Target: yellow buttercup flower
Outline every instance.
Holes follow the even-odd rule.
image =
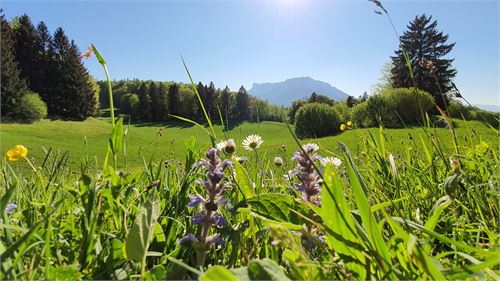
[[[25,158],[27,156],[28,150],[27,148],[22,145],[17,145],[13,148],[7,151],[7,154],[8,160],[13,161],[21,160]]]
[[[347,127],[346,124],[341,124],[340,129],[341,131],[345,131]]]
[[[348,126],[352,126],[352,121],[350,120],[346,123],[347,125]]]

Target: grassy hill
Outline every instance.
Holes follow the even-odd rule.
[[[0,128],[0,150],[3,156],[8,149],[17,144],[22,144],[29,148],[29,156],[39,163],[45,157],[44,149],[52,148],[63,152],[68,151],[70,155],[70,165],[75,169],[79,167],[80,155],[86,152],[100,164],[105,155],[111,126],[106,120],[92,118],[83,122],[43,120],[33,124],[2,124]],[[129,125],[126,137],[127,149],[127,167],[135,170],[143,166],[143,156],[148,160],[156,152],[155,159],[159,160],[176,159],[183,160],[186,152],[184,142],[189,138],[196,138],[200,144],[209,144],[209,138],[204,131],[197,127],[179,123],[167,123],[165,124],[143,124]],[[253,134],[260,134],[265,141],[260,150],[270,156],[283,155],[281,148],[284,144],[287,149],[286,153],[288,158],[296,149],[296,145],[286,125],[282,123],[270,122],[257,123],[244,123],[225,133],[228,138],[234,138],[239,145],[246,136]],[[442,139],[442,144],[452,144],[452,138],[450,130],[442,128],[425,129],[419,127],[400,129],[385,129],[387,149],[395,153],[404,152],[404,148],[409,145],[421,145],[420,135],[424,137],[434,135]],[[339,141],[347,144],[351,151],[356,153],[363,144],[363,140],[371,134],[379,140],[379,128],[349,130],[340,135],[311,140],[303,140],[303,142],[312,141],[320,144],[321,148],[330,150],[334,152]],[[498,148],[498,131],[493,130],[478,121],[460,121],[455,120],[458,142],[463,143],[472,140],[477,143],[482,139]],[[221,126],[216,126],[217,139],[224,139],[224,134]],[[237,155],[248,155],[240,146],[237,150]],[[159,136],[158,131],[162,128],[163,135]]]

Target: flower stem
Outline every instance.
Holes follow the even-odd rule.
[[[102,64],[102,65],[104,69],[107,81],[108,87],[109,102],[111,119],[112,128],[114,128],[115,124],[114,108],[113,101],[113,97],[111,83],[109,75],[106,64]]]

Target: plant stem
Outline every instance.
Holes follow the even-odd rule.
[[[115,124],[114,108],[113,101],[113,97],[111,83],[109,75],[106,64],[102,64],[102,65],[104,69],[107,81],[108,86],[109,104],[110,108],[111,120],[112,128],[114,128]]]

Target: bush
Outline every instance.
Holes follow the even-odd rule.
[[[297,112],[295,116],[295,132],[299,138],[317,137],[321,137],[334,134],[340,131],[340,118],[337,112],[330,106],[326,104],[314,103],[308,103],[301,107]]]
[[[32,122],[37,121],[47,116],[47,107],[46,103],[42,100],[38,94],[33,92],[29,92],[23,96],[20,101],[17,107],[14,111],[14,117],[19,120],[31,123]]]
[[[380,125],[394,124],[396,121],[396,115],[387,95],[377,94],[378,95],[373,95],[368,98],[367,103],[367,108],[373,119]]]
[[[394,118],[396,122],[401,121],[411,124],[421,122],[425,119],[425,113],[429,112],[433,108],[434,102],[434,98],[428,93],[422,90],[415,88],[395,88],[393,89],[387,89],[383,94],[387,100],[389,106],[395,114]]]
[[[448,106],[448,115],[453,118],[465,119],[468,120],[471,116],[471,112],[472,108],[461,103],[462,102],[456,101],[452,101]]]
[[[343,122],[346,122],[352,119],[352,109],[348,107],[347,103],[345,102],[341,102],[336,104],[333,106],[334,109],[338,114],[340,118]]]
[[[359,104],[358,104],[352,108],[352,120],[356,126],[361,127],[373,127],[377,125],[377,123],[371,111],[369,110],[367,102],[363,102]]]
[[[497,113],[484,110],[476,108],[475,108],[470,111],[470,118],[471,120],[486,121],[487,123],[495,128],[500,128],[500,113]]]

